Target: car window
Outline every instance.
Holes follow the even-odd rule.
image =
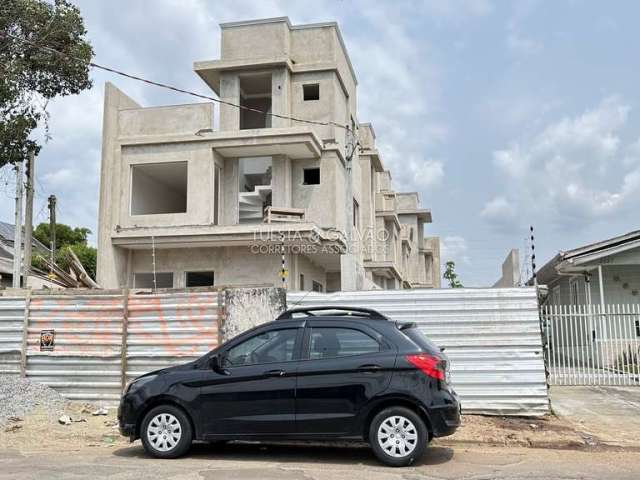
[[[224,366],[227,367],[262,364],[280,362],[284,362],[293,360],[294,349],[297,329],[289,329],[273,330],[261,333],[251,337],[237,345],[229,349],[224,360]]]
[[[309,352],[309,359],[319,359],[341,357],[379,352],[381,347],[378,342],[367,334],[358,330],[345,328],[321,327],[311,329]]]

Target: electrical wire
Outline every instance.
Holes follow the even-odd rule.
[[[212,101],[216,103],[229,106],[243,110],[261,114],[275,118],[286,119],[296,122],[322,126],[333,126],[344,129],[354,135],[355,135],[350,126],[331,121],[320,121],[305,119],[297,117],[270,112],[223,100],[207,95],[202,94],[170,85],[165,83],[158,82],[124,72],[120,70],[92,62],[87,62],[83,59],[70,55],[45,45],[40,45],[34,42],[4,33],[3,37],[12,39],[53,53],[69,60],[72,60],[86,64],[91,67],[105,71],[127,78],[188,95],[198,98]]]

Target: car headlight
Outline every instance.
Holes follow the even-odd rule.
[[[150,375],[148,376],[140,377],[133,380],[128,383],[125,388],[125,393],[130,393],[136,390],[147,383],[157,378],[157,375]]]

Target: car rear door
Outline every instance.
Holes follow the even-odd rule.
[[[372,398],[384,391],[389,385],[396,357],[395,348],[382,337],[378,331],[359,322],[350,321],[346,319],[307,319],[301,356],[298,367],[296,397],[296,421],[298,433],[309,436],[338,435],[348,435],[356,430],[355,420],[362,407]]]
[[[200,390],[201,420],[205,437],[226,436],[250,436],[290,434],[295,432],[295,394],[297,361],[303,336],[302,322],[298,326],[284,323],[257,330],[257,331],[232,343],[220,352],[224,374],[210,370],[205,374]]]

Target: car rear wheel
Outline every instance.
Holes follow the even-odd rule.
[[[160,405],[150,410],[144,418],[141,427],[140,434],[143,445],[147,453],[157,458],[176,458],[185,454],[189,449],[191,445],[193,436],[191,425],[188,418],[182,410],[171,405]]]
[[[423,420],[413,411],[404,407],[391,407],[383,410],[374,417],[369,430],[369,442],[377,458],[383,463],[390,466],[399,467],[411,465],[424,454],[428,440],[428,432]]]

